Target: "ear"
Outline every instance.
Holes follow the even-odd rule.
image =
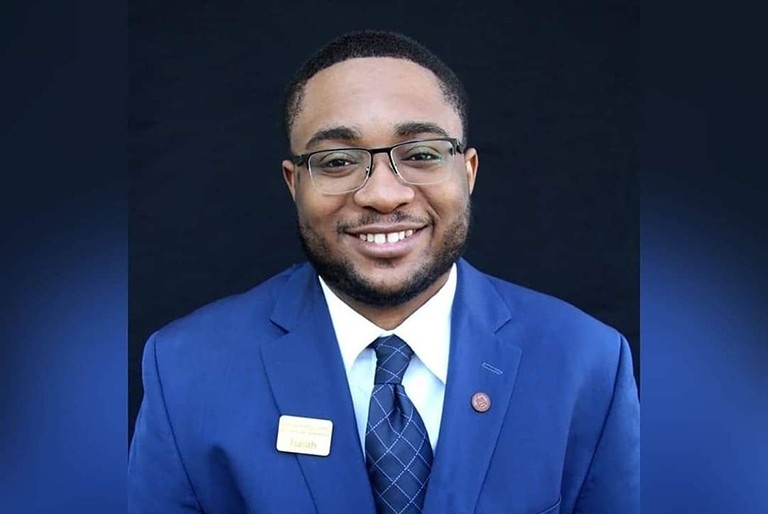
[[[479,163],[477,150],[474,148],[467,148],[464,153],[465,169],[469,193],[471,194],[474,188]]]
[[[296,185],[299,179],[298,175],[298,171],[295,164],[289,160],[283,160],[281,164],[282,168],[283,177],[291,195],[294,201],[296,200]]]

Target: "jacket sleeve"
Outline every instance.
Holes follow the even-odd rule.
[[[156,333],[148,341],[145,347],[142,362],[142,369],[144,396],[137,419],[134,433],[129,452],[127,484],[129,514],[198,514],[202,513],[177,446],[171,421],[168,417],[157,360],[156,347]]]
[[[621,347],[618,366],[611,403],[605,419],[601,435],[598,443],[587,475],[582,487],[574,509],[574,514],[640,514],[640,482],[639,478],[640,468],[640,421],[638,393],[633,374],[631,353],[626,341],[622,336],[620,342]]]

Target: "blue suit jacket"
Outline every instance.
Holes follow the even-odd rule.
[[[208,305],[158,331],[147,341],[143,363],[144,396],[129,455],[129,512],[135,514],[257,514],[376,514],[345,373],[326,304],[313,268],[305,264],[291,268],[250,291]],[[619,333],[560,300],[482,274],[463,260],[458,263],[458,287],[453,307],[450,358],[441,429],[424,507],[425,514],[552,514],[556,513],[639,514],[639,405],[628,344]],[[333,420],[331,453],[326,457],[277,452],[275,447],[279,416],[284,414]],[[492,401],[489,411],[480,414],[470,406],[473,393],[486,392]]]

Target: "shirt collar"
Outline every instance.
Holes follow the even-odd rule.
[[[445,384],[447,377],[451,324],[451,311],[457,284],[456,263],[450,269],[448,279],[441,289],[397,327],[389,332],[371,322],[346,304],[330,289],[322,278],[318,277],[330,314],[345,368],[348,373],[360,353],[372,342],[380,336],[395,334],[406,342],[413,350],[416,355],[433,374]]]

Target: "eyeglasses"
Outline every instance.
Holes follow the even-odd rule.
[[[392,171],[406,183],[414,185],[427,185],[442,182],[450,176],[451,165],[456,153],[463,153],[464,147],[456,138],[438,138],[433,139],[409,141],[388,147],[372,149],[356,148],[345,148],[324,150],[293,156],[293,163],[298,166],[306,165],[314,187],[320,192],[326,194],[341,194],[351,192],[361,188],[371,176],[373,167],[373,155],[380,153],[388,153]]]

